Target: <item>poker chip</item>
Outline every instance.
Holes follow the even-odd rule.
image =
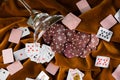
[[[75,39],[75,34],[76,34],[75,30],[71,30],[67,28],[65,31],[66,37],[67,37],[67,41],[70,42],[74,39]]]
[[[72,53],[73,47],[71,43],[66,43],[65,46],[65,48],[63,52],[64,54],[67,58],[71,58],[75,57]]]
[[[78,33],[74,35],[74,39],[72,40],[72,44],[76,46],[78,46],[78,48],[82,48],[80,47],[85,48],[88,43],[90,40],[90,35],[85,33],[79,32]]]
[[[97,38],[95,34],[91,34],[91,40],[88,45],[90,47],[91,47],[92,50],[96,49],[96,47],[99,43],[99,38]]]
[[[79,57],[86,58],[86,56],[88,56],[91,51],[91,49],[88,45],[84,50],[81,56]]]
[[[65,27],[61,24],[53,24],[50,29],[50,34],[52,35],[62,33],[66,32],[65,31]]]
[[[52,50],[55,52],[62,53],[62,52],[64,49],[64,45],[58,45],[60,44],[56,45],[56,44],[52,42],[50,45]]]
[[[66,41],[66,35],[63,33],[56,33],[53,37],[53,43],[55,43],[57,45],[64,45],[64,44]]]
[[[72,45],[72,49],[73,47],[72,51],[72,55],[73,55],[77,57],[81,55],[84,50],[85,49],[81,46],[77,47],[79,46]]]
[[[52,41],[52,37],[49,31],[48,30],[42,35],[44,36],[42,36],[45,43],[50,44]]]

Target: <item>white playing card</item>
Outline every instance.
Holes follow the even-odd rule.
[[[68,76],[67,75],[67,80],[83,80],[84,74],[80,71],[77,69],[69,69]]]
[[[27,80],[34,80],[36,79],[29,78],[24,79]]]
[[[14,56],[16,60],[20,60],[20,61],[28,58],[28,57],[25,52],[25,48],[18,50],[14,52]]]
[[[72,80],[72,76],[70,72],[70,68],[68,72],[67,79],[65,80]]]
[[[113,34],[113,32],[104,28],[100,27],[96,36],[99,38],[100,38],[108,42],[110,41]]]
[[[0,70],[0,80],[6,80],[9,75],[9,72],[6,70],[2,68]]]
[[[45,55],[47,60],[45,61],[49,62],[54,58],[55,54],[52,50],[50,46],[43,44],[42,47],[43,51],[41,51],[45,54],[47,55]]]
[[[28,28],[29,27],[21,27],[17,29],[23,30],[22,31],[22,36],[20,37],[24,37],[30,34],[30,32]]]
[[[34,62],[38,63],[39,53],[34,53],[33,56],[30,57],[30,60]]]
[[[97,56],[95,64],[95,66],[99,67],[108,68],[110,62],[110,58],[105,56]]]
[[[26,43],[25,46],[25,52],[29,58],[30,57],[33,56],[34,53],[39,53],[40,52],[39,48],[40,50],[40,43]]]
[[[38,75],[36,79],[39,80],[49,80],[49,77],[45,72],[41,71],[39,75]]]
[[[117,13],[116,12],[115,17],[120,24],[120,8]]]

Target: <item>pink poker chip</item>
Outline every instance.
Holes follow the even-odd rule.
[[[52,37],[48,29],[43,35],[43,41],[44,39],[45,43],[50,44],[52,41]]]
[[[64,49],[64,45],[62,45],[56,44],[52,42],[50,45],[53,51],[55,52],[62,53]]]
[[[64,33],[65,31],[65,27],[61,24],[55,24],[51,26],[50,30],[50,34],[54,35],[55,34],[60,33]]]
[[[80,47],[73,45],[72,46],[73,50],[72,48],[72,55],[76,56],[77,57],[81,55],[84,50],[85,49],[81,46],[82,47],[78,46]]]
[[[67,28],[65,31],[65,32],[67,39],[68,42],[72,42],[73,39],[75,39],[75,34],[76,34],[75,30],[71,30]]]
[[[82,46],[82,48],[85,48],[88,43],[90,40],[90,35],[85,33],[79,32],[75,35],[75,38],[72,42],[73,44],[77,46]],[[79,48],[80,47],[78,47],[78,48]]]
[[[88,45],[84,50],[81,56],[79,57],[86,58],[88,56],[91,51],[91,49]]]
[[[97,38],[95,34],[91,34],[91,39],[88,45],[92,50],[96,49],[97,45],[98,47],[99,42],[99,38]]]
[[[66,35],[63,33],[56,33],[53,37],[53,43],[55,43],[57,45],[64,45],[64,44],[66,41]]]
[[[63,52],[64,54],[67,58],[71,58],[75,57],[72,53],[73,47],[71,43],[66,43],[65,46],[65,48]]]

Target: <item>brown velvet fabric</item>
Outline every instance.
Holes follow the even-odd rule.
[[[92,51],[89,56],[85,59],[81,58],[75,58],[69,59],[63,56],[62,54],[56,53],[55,58],[51,61],[55,64],[61,67],[55,76],[50,75],[48,72],[45,71],[47,64],[39,64],[32,62],[28,59],[22,61],[22,63],[24,67],[22,70],[11,76],[9,76],[7,80],[25,80],[26,77],[35,78],[39,73],[39,72],[43,70],[44,71],[48,74],[50,78],[50,80],[65,80],[67,76],[68,69],[71,68],[77,68],[82,71],[85,75],[83,79],[86,80],[116,80],[112,77],[112,73],[116,67],[120,64],[120,25],[119,23],[110,29],[110,30],[114,32],[111,42],[109,42],[109,43],[102,40],[100,40],[100,42],[96,51]],[[75,3],[79,1],[80,0],[24,0],[34,9],[39,10],[42,12],[46,12],[52,15],[57,14],[61,14],[65,16],[67,13],[71,12],[78,16],[82,19],[82,21],[76,29],[76,30],[88,33],[92,33],[96,34],[98,29],[100,26],[99,22],[107,16],[107,15],[112,14],[114,15],[116,12],[120,7],[120,0],[87,0],[90,5],[92,8],[92,9],[82,14],[80,12],[75,4]],[[5,65],[3,64],[2,55],[2,49],[6,49],[11,47],[15,51],[24,47],[26,42],[32,42],[33,40],[33,31],[29,26],[30,32],[31,30],[31,35],[21,39],[20,43],[18,44],[17,45],[9,42],[8,41],[9,36],[12,28],[15,28],[19,26],[27,26],[26,22],[29,16],[30,16],[28,11],[23,7],[21,3],[16,0],[8,0],[6,1],[0,0],[0,68],[6,68],[7,65],[9,65],[9,64]],[[111,58],[109,67],[107,68],[102,68],[96,67],[94,66],[95,60],[97,55],[105,56],[109,56]],[[41,41],[41,40],[39,42],[43,43]]]

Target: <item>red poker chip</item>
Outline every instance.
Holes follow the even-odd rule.
[[[67,28],[65,31],[65,32],[67,39],[68,42],[72,42],[73,39],[75,39],[75,34],[76,34],[75,30],[71,30]]]
[[[90,34],[85,33],[81,32],[78,32],[77,34],[80,38],[82,40],[83,44],[87,45],[89,43],[90,39]]]
[[[53,37],[53,42],[57,45],[64,45],[65,42],[66,44],[66,35],[63,33],[56,33]]]
[[[62,53],[64,49],[64,45],[58,45],[60,44],[56,45],[55,43],[51,43],[51,45],[50,45],[53,51],[55,52]]]
[[[52,36],[50,35],[48,30],[42,35],[44,36],[42,36],[45,43],[50,44],[52,41]]]
[[[93,49],[94,51],[99,43],[99,38],[97,38],[95,34],[91,34],[91,40],[88,45],[90,48],[91,46],[92,51]]]
[[[72,45],[73,49],[72,50],[72,55],[76,56],[77,57],[81,55],[84,50],[84,48],[82,46],[80,47],[77,46],[77,47],[74,45]]]
[[[67,58],[71,58],[76,57],[72,54],[73,48],[73,47],[71,43],[66,43],[65,46],[65,48],[63,52],[64,54]]]
[[[79,57],[86,58],[88,56],[91,51],[91,49],[88,45],[84,50],[81,56]]]
[[[61,24],[55,24],[51,26],[50,31],[51,36],[52,35],[60,33],[64,33],[65,31],[65,27]]]

